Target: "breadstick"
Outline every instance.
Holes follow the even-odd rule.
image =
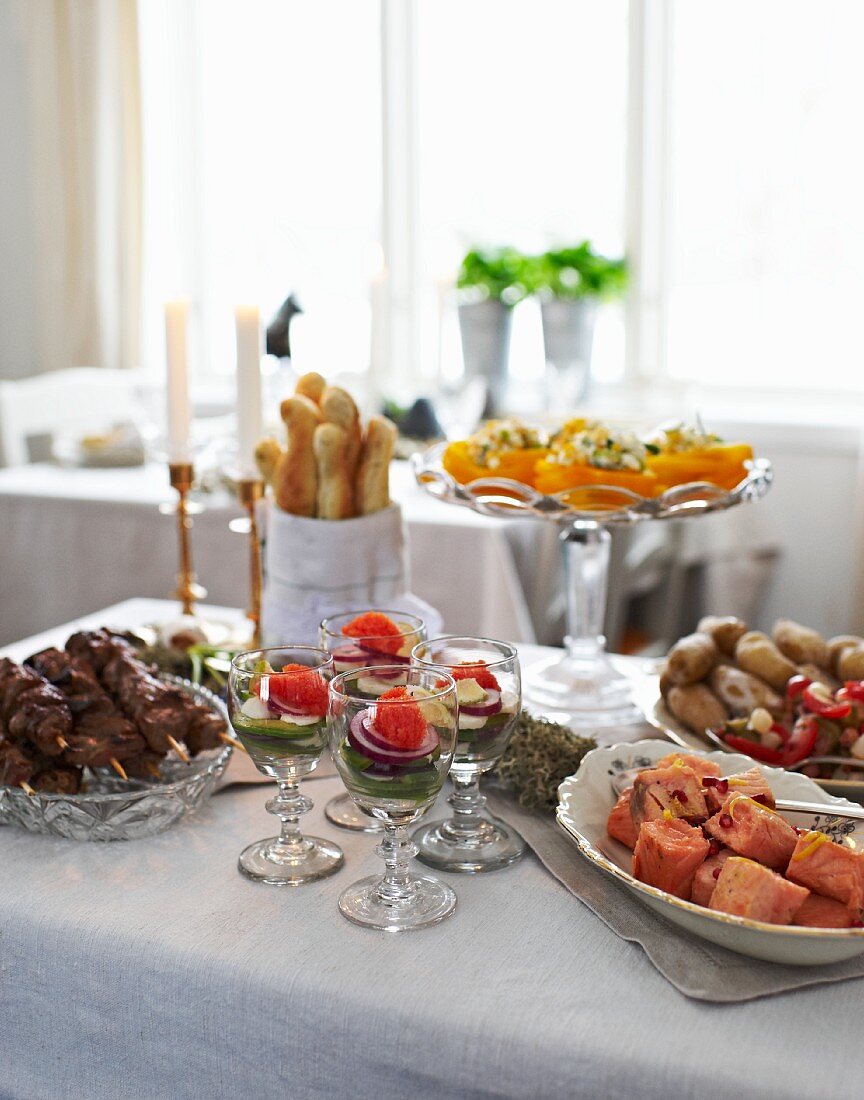
[[[362,441],[359,412],[353,399],[348,392],[339,387],[328,386],[324,391],[321,401],[321,409],[324,420],[334,423],[345,430],[348,438],[347,460],[350,477],[353,484]]]
[[[396,426],[384,416],[372,416],[368,422],[357,471],[356,496],[357,513],[363,516],[386,508],[390,504],[389,491],[389,468],[397,432]]]
[[[316,372],[310,372],[301,376],[297,381],[295,388],[295,394],[306,397],[315,403],[320,404],[323,393],[326,387],[326,381],[321,375]]]
[[[261,476],[268,485],[274,488],[274,483],[277,466],[284,453],[283,449],[277,440],[272,437],[266,437],[258,442],[255,449],[255,461]]]
[[[348,435],[344,429],[331,422],[325,422],[315,427],[313,445],[318,480],[317,505],[318,518],[333,520],[349,518],[353,515],[353,488],[347,465]]]
[[[307,397],[293,396],[282,402],[280,411],[288,433],[288,447],[278,464],[274,480],[274,487],[278,506],[284,510],[296,515],[313,517],[316,513],[316,503],[318,479],[313,451],[313,436],[322,416],[318,409]]]

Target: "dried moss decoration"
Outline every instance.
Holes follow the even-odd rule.
[[[508,748],[494,772],[498,780],[516,794],[520,804],[529,809],[553,809],[557,804],[557,788],[566,777],[576,772],[585,754],[597,747],[595,739],[576,735],[569,727],[542,719],[535,718],[523,709]]]

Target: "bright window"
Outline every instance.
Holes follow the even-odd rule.
[[[673,7],[670,89],[669,239],[667,325],[668,372],[673,378],[719,384],[833,388],[864,388],[864,331],[860,319],[864,290],[864,153],[859,137],[864,85],[859,46],[864,38],[864,7],[856,0],[831,0],[815,7],[806,0],[730,0],[722,6],[678,2]]]

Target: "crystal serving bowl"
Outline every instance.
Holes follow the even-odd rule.
[[[40,792],[30,795],[20,788],[0,787],[0,824],[14,824],[33,832],[84,841],[104,841],[140,839],[160,833],[199,808],[214,791],[233,753],[230,744],[202,752],[186,764],[172,753],[160,762],[160,780],[121,780],[111,768],[85,769],[82,792],[73,795]],[[212,709],[227,721],[226,709],[220,699],[207,689],[172,675],[160,678],[186,690],[195,701]]]

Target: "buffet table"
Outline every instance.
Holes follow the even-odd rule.
[[[0,644],[137,594],[159,598],[172,590],[177,565],[172,517],[159,514],[159,504],[173,500],[164,466],[154,464],[139,468],[102,470],[59,467],[45,463],[0,470],[0,602],[3,608]],[[525,521],[493,521],[435,501],[416,487],[408,463],[396,462],[391,471],[392,496],[401,503],[409,534],[411,584],[414,592],[441,612],[448,630],[531,641],[543,640],[542,632],[558,590],[558,558],[554,532]],[[236,604],[245,598],[247,551],[245,540],[228,529],[229,521],[242,513],[236,503],[221,491],[203,497],[204,509],[195,519],[193,550],[196,569],[214,604]],[[459,569],[441,569],[441,560],[459,562]]]
[[[351,925],[338,914],[335,900],[348,881],[378,868],[369,837],[339,832],[347,867],[333,877],[290,892],[251,884],[236,872],[240,848],[268,828],[261,790],[234,786],[215,796],[197,817],[153,839],[113,844],[80,844],[0,828],[0,971],[4,976],[0,1029],[0,1095],[11,1097],[211,1097],[377,1098],[602,1097],[819,1098],[852,1095],[861,987],[853,981],[721,1008],[684,998],[653,969],[639,947],[619,938],[546,872],[532,854],[510,869],[486,876],[444,875],[460,899],[452,919],[412,935],[384,936]],[[170,604],[134,600],[73,625],[135,624],[174,611]],[[306,784],[317,805],[309,818],[309,831],[332,835],[321,810],[340,782],[330,777]],[[73,623],[4,649],[15,658],[67,637]],[[544,652],[528,645],[521,654],[528,665]]]

